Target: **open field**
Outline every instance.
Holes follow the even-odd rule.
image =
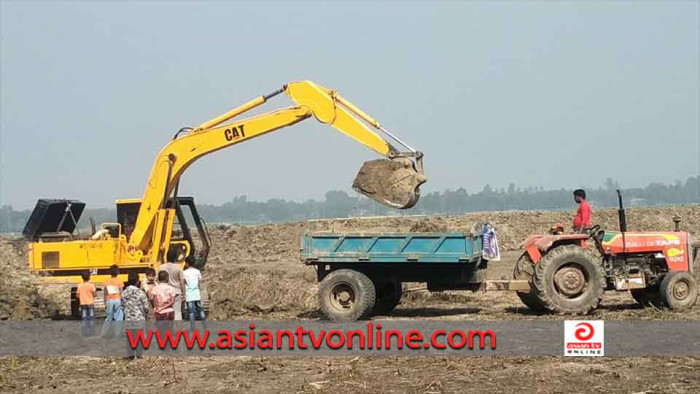
[[[568,359],[549,357],[477,357],[473,358],[417,357],[408,358],[384,357],[349,358],[343,357],[250,358],[243,357],[183,358],[149,358],[133,362],[109,358],[0,358],[0,391],[35,392],[44,393],[88,391],[114,393],[166,392],[171,393],[205,392],[286,393],[443,393],[447,392],[472,393],[697,393],[700,386],[700,360],[696,358],[640,358]]]
[[[140,392],[151,389],[168,392],[231,391],[260,392],[449,392],[514,392],[567,393],[579,392],[688,393],[700,391],[700,358],[607,358],[600,360],[569,360],[547,357],[444,358],[404,357],[331,358],[327,357],[281,358],[150,358],[135,362],[111,358],[5,358],[0,358],[0,391],[23,391],[46,392],[85,390],[113,392]],[[205,275],[212,302],[211,319],[272,319],[279,320],[318,319],[315,273],[299,261],[299,238],[306,231],[361,232],[444,231],[467,232],[476,221],[489,221],[498,227],[504,254],[503,261],[491,263],[487,276],[495,279],[510,278],[519,243],[530,233],[544,232],[555,221],[569,222],[572,212],[505,212],[422,218],[349,219],[250,226],[220,226],[212,230],[214,245]],[[380,316],[375,319],[485,320],[529,320],[564,319],[558,316],[532,314],[513,293],[426,292],[420,284],[407,284],[407,291],[399,307],[388,316]],[[27,271],[23,241],[2,239],[0,243],[0,264],[5,275],[0,275],[0,319],[38,319],[67,314],[67,290],[41,286]],[[608,292],[600,308],[591,315],[593,319],[616,320],[629,319],[700,320],[700,305],[685,314],[637,306],[627,293]],[[649,230],[669,230],[673,228],[671,217],[677,214],[683,217],[682,227],[700,238],[700,207],[635,208],[627,210],[630,229]],[[595,213],[595,222],[606,228],[616,229],[616,211],[602,210]]]

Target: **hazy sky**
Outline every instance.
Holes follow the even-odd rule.
[[[141,197],[155,155],[181,126],[194,126],[244,102],[278,88],[290,80],[310,79],[336,90],[425,154],[426,192],[461,187],[471,191],[507,185],[557,187],[599,186],[610,176],[626,187],[643,186],[653,181],[670,182],[700,174],[699,2],[622,3],[588,2],[561,3],[365,4],[282,3],[250,4],[216,2],[205,4],[155,2],[147,4],[87,1],[74,3],[2,2],[0,203],[24,209],[42,197],[81,199],[93,207],[111,207],[116,198]],[[255,200],[322,198],[327,189],[348,189],[362,162],[378,156],[331,128],[311,120],[202,158],[184,174],[180,194],[195,195],[200,203],[221,204],[240,194]],[[279,96],[263,107],[268,110],[290,105],[288,98]]]

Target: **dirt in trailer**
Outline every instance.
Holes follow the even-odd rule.
[[[233,391],[260,392],[418,392],[422,393],[467,392],[575,393],[580,392],[678,393],[700,392],[700,358],[609,358],[590,360],[574,360],[552,357],[484,357],[466,358],[434,357],[276,357],[148,358],[134,362],[113,358],[70,357],[66,358],[1,357],[0,362],[0,391],[63,392],[84,389],[113,392],[140,392],[151,389],[168,392]],[[487,275],[489,279],[510,279],[514,263],[519,255],[518,245],[529,234],[545,232],[553,222],[569,222],[574,212],[531,212],[479,213],[457,216],[327,220],[254,226],[221,225],[212,230],[214,245],[204,277],[212,302],[210,319],[320,320],[316,298],[317,285],[314,269],[299,262],[300,237],[305,232],[429,232],[442,231],[469,232],[475,221],[489,221],[499,229],[503,260],[489,263]],[[476,293],[466,292],[429,293],[422,284],[409,283],[400,305],[391,313],[373,319],[465,320],[564,320],[559,316],[535,314],[528,310],[513,292]],[[29,273],[26,264],[26,246],[22,241],[3,238],[0,243],[0,319],[23,320],[66,316],[69,309],[67,288],[46,287]],[[591,319],[616,320],[700,320],[700,305],[684,313],[641,307],[625,292],[607,292],[600,308],[589,315]],[[700,233],[700,205],[686,207],[632,208],[628,210],[629,229],[639,230],[673,230],[673,215],[683,217],[682,227],[698,237]],[[616,229],[616,210],[597,210],[594,218],[603,228]]]

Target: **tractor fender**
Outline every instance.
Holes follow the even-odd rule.
[[[554,247],[564,244],[575,244],[587,249],[586,242],[590,235],[587,234],[563,234],[559,235],[534,235],[527,238],[520,246],[529,256],[535,265],[541,259],[543,254],[545,254]]]

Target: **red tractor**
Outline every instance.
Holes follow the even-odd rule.
[[[521,300],[532,310],[562,314],[586,314],[598,307],[605,290],[629,291],[635,300],[641,304],[680,310],[691,308],[695,304],[698,293],[696,280],[693,276],[693,255],[697,248],[692,245],[690,234],[680,230],[680,218],[674,218],[675,231],[663,232],[628,232],[621,194],[618,189],[620,231],[606,231],[595,225],[587,234],[563,234],[559,226],[554,226],[548,235],[532,235],[522,245],[525,251],[516,264],[513,275],[516,280],[529,280],[530,292],[517,292]],[[589,247],[589,239],[596,249]]]

